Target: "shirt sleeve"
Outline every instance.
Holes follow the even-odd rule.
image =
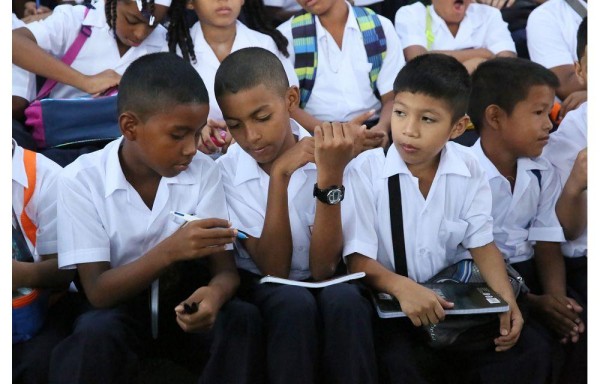
[[[405,48],[416,45],[425,48],[427,47],[426,30],[426,19],[425,6],[420,3],[413,3],[415,4],[400,7],[396,13],[395,20],[395,29],[400,41],[402,47]]]
[[[40,256],[53,254],[57,253],[57,178],[61,168],[59,165],[37,153],[36,170],[36,188],[28,207],[32,206],[35,214],[33,217],[28,211],[28,215],[35,218],[37,228],[36,237],[36,246],[37,252]]]
[[[390,20],[382,16],[378,16],[380,20],[386,39],[387,46],[386,55],[381,68],[377,81],[377,88],[380,94],[383,95],[393,90],[393,84],[399,71],[405,64],[405,58],[400,40],[396,34],[393,26]]]
[[[551,68],[563,65],[572,65],[576,60],[570,51],[568,42],[564,38],[561,32],[561,25],[558,25],[555,15],[544,7],[540,6],[533,11],[529,16],[526,28],[527,38],[527,45],[531,60],[540,64],[547,68]]]
[[[548,171],[541,171],[541,188],[536,217],[535,217],[529,230],[528,240],[533,241],[564,242],[565,240],[562,228],[556,214],[555,207],[561,192],[560,183],[550,163],[547,163]],[[537,184],[537,178],[533,175],[529,176],[535,178]]]
[[[50,16],[43,20],[30,23],[26,26],[34,36],[39,47],[55,56],[61,58],[74,40],[82,24],[85,6],[60,5],[55,8]]]
[[[493,219],[491,214],[492,208],[492,195],[490,185],[483,169],[477,164],[477,160],[474,158],[469,163],[469,169],[471,173],[471,178],[469,182],[468,195],[465,205],[466,209],[464,216],[462,217],[468,224],[462,244],[467,249],[479,247],[489,244],[494,240],[493,235]]]
[[[502,15],[498,9],[489,6],[487,21],[486,20],[487,30],[485,40],[485,47],[494,54],[497,54],[504,51],[508,51],[516,53],[516,48],[508,28],[508,24],[502,19]]]

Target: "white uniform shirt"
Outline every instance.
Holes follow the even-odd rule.
[[[377,111],[374,118],[378,117],[381,107],[381,103],[375,96],[370,84],[369,72],[372,66],[368,61],[362,35],[351,6],[347,3],[350,12],[346,23],[341,51],[329,32],[322,26],[318,17],[315,22],[316,26],[318,64],[314,86],[310,97],[305,107],[306,111],[318,119],[325,121],[348,121],[360,114],[373,109]],[[387,41],[387,53],[376,82],[377,88],[381,96],[393,90],[393,83],[398,73],[405,63],[401,45],[390,20],[378,15]],[[295,60],[290,19],[277,27],[288,40],[288,51],[290,55],[290,60],[293,64]]]
[[[531,60],[540,64],[547,68],[551,68],[563,65],[573,65],[577,60],[576,48],[577,44],[577,31],[582,20],[576,11],[571,8],[565,0],[548,0],[533,10],[528,19],[526,28],[528,49]],[[580,1],[580,2],[587,10],[587,2]]]
[[[260,168],[258,163],[237,144],[233,144],[226,153],[217,160],[222,173],[230,219],[234,227],[238,228],[256,238],[261,237],[266,215],[269,181],[271,177]],[[309,163],[294,172],[290,179],[288,187],[288,203],[290,224],[293,247],[291,269],[289,278],[295,280],[302,280],[310,277],[309,262],[309,252],[312,228],[316,210],[316,203],[313,194],[313,188],[317,178],[317,170],[314,163]],[[236,260],[238,267],[257,274],[262,274],[242,245],[238,241]],[[291,119],[292,132],[300,139],[311,136],[307,131]]]
[[[518,158],[517,163],[517,173],[514,191],[511,191],[510,183],[498,170],[485,154],[482,149],[480,139],[470,148],[473,154],[477,157],[487,176],[492,192],[492,214],[494,221],[494,240],[507,262],[516,263],[531,259],[534,255],[533,245],[536,241],[559,242],[565,241],[562,229],[555,212],[555,205],[560,193],[560,182],[550,163],[541,157],[535,158]],[[538,170],[540,174],[540,182],[531,170]]]
[[[166,38],[166,29],[159,24],[154,30],[138,47],[131,47],[121,58],[114,33],[107,24],[103,2],[99,1],[94,5],[96,9],[90,9],[84,21],[85,6],[62,5],[55,8],[52,15],[44,20],[28,24],[27,28],[31,31],[40,47],[54,56],[61,59],[78,35],[82,25],[90,26],[92,31],[91,35],[86,41],[71,66],[78,71],[86,75],[93,75],[108,69],[112,69],[122,75],[131,62],[145,54],[168,50]],[[51,98],[72,98],[90,96],[82,91],[70,86],[58,83],[50,94]]]
[[[57,187],[56,183],[61,167],[41,154],[36,154],[36,181],[33,195],[25,209],[28,216],[37,228],[36,235],[36,244],[35,248],[26,235],[24,236],[35,261],[40,261],[40,255],[48,255],[57,253]],[[23,159],[24,150],[13,141],[15,149],[12,159],[12,208],[22,229],[21,217],[24,201],[24,190],[29,185]]]
[[[300,11],[302,8],[298,3],[296,0],[264,0],[264,4],[265,6],[282,8],[284,10],[290,12],[295,11]]]
[[[147,207],[138,193],[125,178],[119,161],[118,150],[123,138],[110,142],[104,149],[80,157],[64,169],[58,182],[58,236],[59,268],[73,268],[77,263],[100,262],[109,262],[113,268],[136,260],[178,229],[181,224],[169,212],[177,211],[196,215],[203,218],[213,217],[227,219],[227,211],[220,173],[214,161],[199,151],[187,170],[174,177],[161,179],[152,209]]]
[[[348,170],[345,179],[347,204],[342,205],[344,242],[343,257],[357,253],[376,260],[389,270],[395,271],[389,207],[388,177],[400,173],[401,194],[408,276],[418,282],[424,282],[446,267],[462,259],[471,257],[467,249],[483,246],[493,241],[493,224],[491,215],[492,197],[487,179],[477,160],[464,146],[450,142],[443,148],[438,169],[426,200],[418,188],[418,178],[414,178],[393,144],[385,157],[381,148],[362,153]]]
[[[13,64],[12,65],[12,95],[20,97],[30,101],[34,99],[36,95],[36,80],[35,75]],[[26,26],[26,24],[13,13],[12,16],[12,30]]]
[[[220,62],[212,49],[206,41],[199,23],[197,22],[190,31],[194,45],[197,62],[193,65],[200,75],[209,93],[210,107],[209,117],[218,120],[223,120],[222,113],[217,103],[214,91],[214,83],[216,72],[220,65]],[[278,49],[273,39],[268,35],[256,31],[249,28],[239,21],[236,21],[236,34],[231,53],[247,47],[260,47],[268,50],[278,56],[282,63],[286,72],[291,87],[293,85],[298,86],[298,82],[293,65]],[[179,48],[177,53],[181,54]]]
[[[588,146],[587,133],[587,101],[577,109],[569,112],[562,121],[558,129],[550,135],[550,139],[548,145],[544,148],[543,155],[546,159],[552,163],[560,179],[562,188],[565,185],[577,156],[580,151]],[[563,243],[562,248],[563,254],[568,257],[578,257],[587,255],[587,227],[581,236],[574,240]]]
[[[471,3],[466,10],[465,17],[461,22],[456,36],[452,35],[446,23],[435,11],[434,6],[430,7],[432,22],[431,26],[434,40],[430,50],[460,50],[476,48],[486,48],[494,54],[504,51],[517,52],[507,24],[503,19],[499,10],[487,5]],[[426,6],[419,2],[401,7],[397,12],[394,24],[403,48],[415,45],[427,48],[426,27]]]

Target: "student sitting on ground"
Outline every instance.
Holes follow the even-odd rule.
[[[399,73],[394,84],[394,107],[392,117],[392,135],[394,143],[385,155],[382,149],[364,152],[351,163],[345,178],[351,201],[343,206],[344,255],[351,272],[366,272],[365,282],[375,290],[394,295],[408,317],[403,319],[383,319],[376,323],[376,341],[380,358],[380,377],[384,382],[405,383],[423,383],[452,377],[459,382],[545,383],[548,376],[549,358],[546,345],[533,330],[523,326],[524,321],[509,283],[503,258],[493,241],[492,198],[487,178],[476,160],[465,147],[447,141],[463,133],[468,122],[467,110],[470,90],[470,78],[464,66],[454,58],[439,53],[414,57]],[[454,306],[433,291],[420,285],[445,268],[469,256],[473,259],[486,283],[510,305],[509,311],[500,314],[497,336],[490,340],[487,350],[435,350],[425,345],[418,327],[444,322],[445,310]],[[391,198],[400,199],[406,252],[404,269],[400,260],[396,263],[392,237],[390,203]],[[389,194],[388,183],[397,183],[400,194]]]
[[[548,327],[554,337],[555,348],[559,348],[558,341],[565,343],[579,343],[585,328],[580,298],[568,292],[561,243],[565,241],[562,228],[555,211],[555,206],[561,190],[560,181],[550,162],[540,156],[549,138],[552,125],[549,114],[554,102],[554,91],[558,86],[558,79],[552,72],[540,65],[525,59],[494,59],[479,66],[473,75],[473,85],[469,113],[482,138],[470,148],[484,169],[491,185],[493,201],[492,214],[494,221],[494,238],[505,259],[522,275],[531,292],[524,297],[524,304],[530,308],[534,318]],[[583,349],[579,348],[579,354],[574,361],[587,359]],[[566,364],[565,370],[576,375],[577,367]],[[496,87],[499,82],[505,84],[503,88]]]
[[[139,358],[148,355],[154,348],[164,357],[196,370],[201,367],[201,354],[209,329],[213,334],[210,356],[202,375],[203,382],[225,382],[250,383],[259,382],[261,326],[258,311],[251,305],[232,298],[240,281],[230,247],[237,232],[227,220],[227,210],[219,170],[211,159],[196,151],[201,128],[206,123],[208,112],[208,94],[200,77],[191,65],[173,53],[155,53],[139,58],[128,67],[122,79],[118,96],[119,124],[123,136],[99,151],[82,156],[65,168],[58,181],[58,215],[59,267],[77,268],[83,289],[89,302],[88,310],[79,316],[72,334],[54,349],[51,360],[50,381],[64,383],[78,382],[131,383],[135,375]],[[175,221],[171,210],[194,215],[201,219],[182,225]]]
[[[242,287],[249,299],[260,309],[265,325],[268,381],[272,383],[315,383],[318,378],[328,383],[375,383],[377,379],[371,328],[372,308],[355,284],[342,283],[316,290],[284,284],[257,284],[260,277],[270,275],[296,280],[324,280],[334,275],[341,259],[342,238],[340,205],[346,204],[343,200],[343,173],[346,165],[352,159],[354,142],[358,127],[350,124],[328,123],[315,127],[314,138],[294,120],[290,119],[290,112],[297,104],[299,96],[297,87],[290,87],[282,64],[275,55],[261,48],[247,48],[232,53],[222,63],[215,77],[215,93],[226,123],[236,143],[217,161],[221,170],[232,225],[248,234],[248,238],[237,244],[237,262],[242,278]]]

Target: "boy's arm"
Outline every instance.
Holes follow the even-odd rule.
[[[321,121],[310,114],[303,109],[298,106],[290,112],[290,117],[297,121],[300,125],[312,134],[314,134],[314,130],[316,126],[320,126],[323,122]]]
[[[111,307],[138,294],[148,287],[168,266],[177,261],[205,257],[214,253],[224,251],[226,245],[233,243],[237,231],[227,227],[231,225],[225,220],[219,219],[205,219],[187,223],[170,236],[166,238],[139,258],[130,263],[111,268],[110,263],[106,262],[79,263],[77,266],[86,295],[91,304],[100,308]]]
[[[43,77],[53,79],[60,83],[72,86],[92,95],[100,93],[119,84],[121,76],[112,70],[106,70],[94,76],[87,76],[72,68],[39,47],[33,34],[29,29],[22,27],[12,31],[12,62],[16,65],[30,72],[34,73]]]
[[[13,260],[12,267],[12,283],[13,289],[24,287],[50,289],[67,289],[74,276],[75,270],[62,270],[58,269],[57,254],[42,256],[42,261],[34,263],[30,262],[22,262]]]
[[[505,351],[513,347],[517,342],[524,323],[523,319],[507,275],[505,262],[500,252],[494,243],[492,242],[483,246],[469,249],[473,259],[480,271],[483,278],[493,291],[498,293],[509,305],[509,311],[500,314],[500,336],[494,340],[496,347],[496,352]]]
[[[288,278],[290,271],[293,246],[289,216],[288,199],[288,187],[291,176],[295,171],[309,162],[314,162],[314,139],[307,137],[298,142],[294,146],[279,157],[273,164],[271,168],[265,219],[263,229],[259,239],[251,237],[242,241],[246,249],[262,274]]]
[[[379,122],[369,130],[375,132],[384,132],[380,146],[385,149],[390,145],[389,136],[391,129],[391,118],[393,106],[394,99],[394,95],[393,91],[391,91],[381,96],[381,102],[382,106],[379,117]]]
[[[569,240],[573,240],[580,236],[587,227],[587,147],[579,152],[559,199],[556,204],[556,213],[564,231],[565,237]]]
[[[323,189],[332,186],[342,186],[344,169],[352,159],[353,155],[354,140],[357,135],[362,135],[362,131],[367,127],[358,127],[354,125],[345,123],[325,123],[320,127],[315,127],[315,161],[317,168],[317,187]],[[330,205],[316,199],[316,211],[309,252],[309,263],[312,277],[316,280],[323,280],[333,275],[340,260],[343,246],[343,240],[341,218],[341,203]]]

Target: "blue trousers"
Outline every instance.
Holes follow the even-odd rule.
[[[358,285],[343,283],[320,289],[314,289],[278,284],[256,284],[257,276],[241,270],[242,280],[250,302],[255,303],[260,310],[264,322],[266,339],[267,373],[269,383],[301,384],[322,383],[358,383],[365,384],[377,382],[376,362],[372,332],[372,320],[373,312],[370,302],[362,295]]]

